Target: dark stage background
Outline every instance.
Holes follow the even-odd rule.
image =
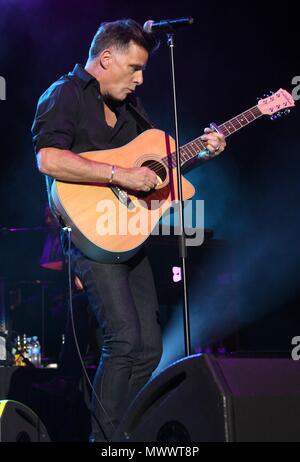
[[[90,42],[101,21],[129,17],[143,23],[149,18],[158,19],[191,15],[195,20],[194,26],[178,34],[176,50],[181,144],[197,136],[212,121],[221,123],[256,104],[256,98],[281,87],[293,91],[292,79],[299,74],[299,42],[296,10],[292,3],[286,2],[271,7],[261,1],[230,3],[180,1],[164,2],[113,1],[0,0],[0,75],[6,79],[7,90],[6,101],[0,101],[1,139],[0,227],[43,227],[46,196],[43,179],[37,171],[32,147],[30,130],[38,97],[58,77],[72,69],[76,62],[85,63]],[[299,108],[297,104],[289,116],[274,122],[264,117],[228,140],[228,147],[224,155],[189,173],[188,178],[197,188],[196,198],[205,200],[205,227],[214,231],[214,241],[200,254],[198,264],[193,260],[194,276],[190,285],[194,352],[237,331],[240,338],[235,348],[248,351],[290,351],[292,337],[300,334],[299,296],[300,266],[299,232],[300,228],[299,205],[300,194],[299,173],[300,165]],[[42,231],[28,232],[2,233],[0,242],[1,262],[0,275],[8,286],[27,281],[23,312],[16,308],[27,327],[40,311],[41,302],[40,287],[27,282],[37,280],[56,280],[51,271],[38,267],[45,235]],[[147,67],[144,86],[138,90],[146,108],[156,126],[174,135],[168,51],[164,42]],[[180,304],[178,300],[172,304],[163,301],[165,328],[165,348],[164,365],[181,355],[183,350]],[[163,275],[169,283],[170,300],[174,293],[169,270],[161,261],[154,269],[157,280]],[[53,334],[53,352],[58,346],[63,316],[58,308],[58,313],[51,314],[53,323],[60,327]],[[226,322],[228,310],[234,313],[234,322]],[[175,245],[168,263],[176,251]]]

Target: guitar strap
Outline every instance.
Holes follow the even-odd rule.
[[[136,97],[129,96],[127,104],[127,107],[133,116],[138,125],[139,129],[140,129],[140,133],[146,130],[150,129],[155,128],[153,124],[150,121],[147,115],[144,110],[137,107],[138,106],[138,102]],[[78,88],[78,82],[70,77],[69,75],[64,76],[67,78],[75,84],[76,91],[78,98],[79,104],[82,104],[82,95]]]
[[[132,102],[129,102],[127,106],[130,111],[135,119],[141,131],[141,132],[146,131],[146,130],[155,128],[153,124],[150,121],[148,117],[144,112],[143,110],[143,114],[137,107],[137,105]]]

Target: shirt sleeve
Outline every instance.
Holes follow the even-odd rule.
[[[79,96],[74,82],[66,80],[59,80],[52,85],[39,99],[35,116],[31,131],[32,133],[35,152],[38,153],[41,148],[52,147],[71,150],[74,141],[76,130],[77,121],[79,117]]]

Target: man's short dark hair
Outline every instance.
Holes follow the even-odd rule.
[[[102,22],[92,41],[89,53],[89,58],[92,59],[96,58],[104,49],[114,46],[120,50],[126,51],[128,48],[131,41],[145,49],[150,54],[154,52],[159,46],[159,41],[151,34],[145,32],[140,24],[131,19],[124,19],[112,22]]]

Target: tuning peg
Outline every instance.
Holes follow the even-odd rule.
[[[290,114],[291,110],[290,112],[290,109],[285,109],[284,111],[284,115],[286,115]]]
[[[271,116],[271,120],[273,121],[277,119],[278,118],[276,114],[275,114]]]
[[[264,96],[258,97],[256,99],[258,102],[263,99],[271,98],[271,101],[274,101],[274,95],[275,95],[274,91],[270,91],[269,93],[262,95]]]

